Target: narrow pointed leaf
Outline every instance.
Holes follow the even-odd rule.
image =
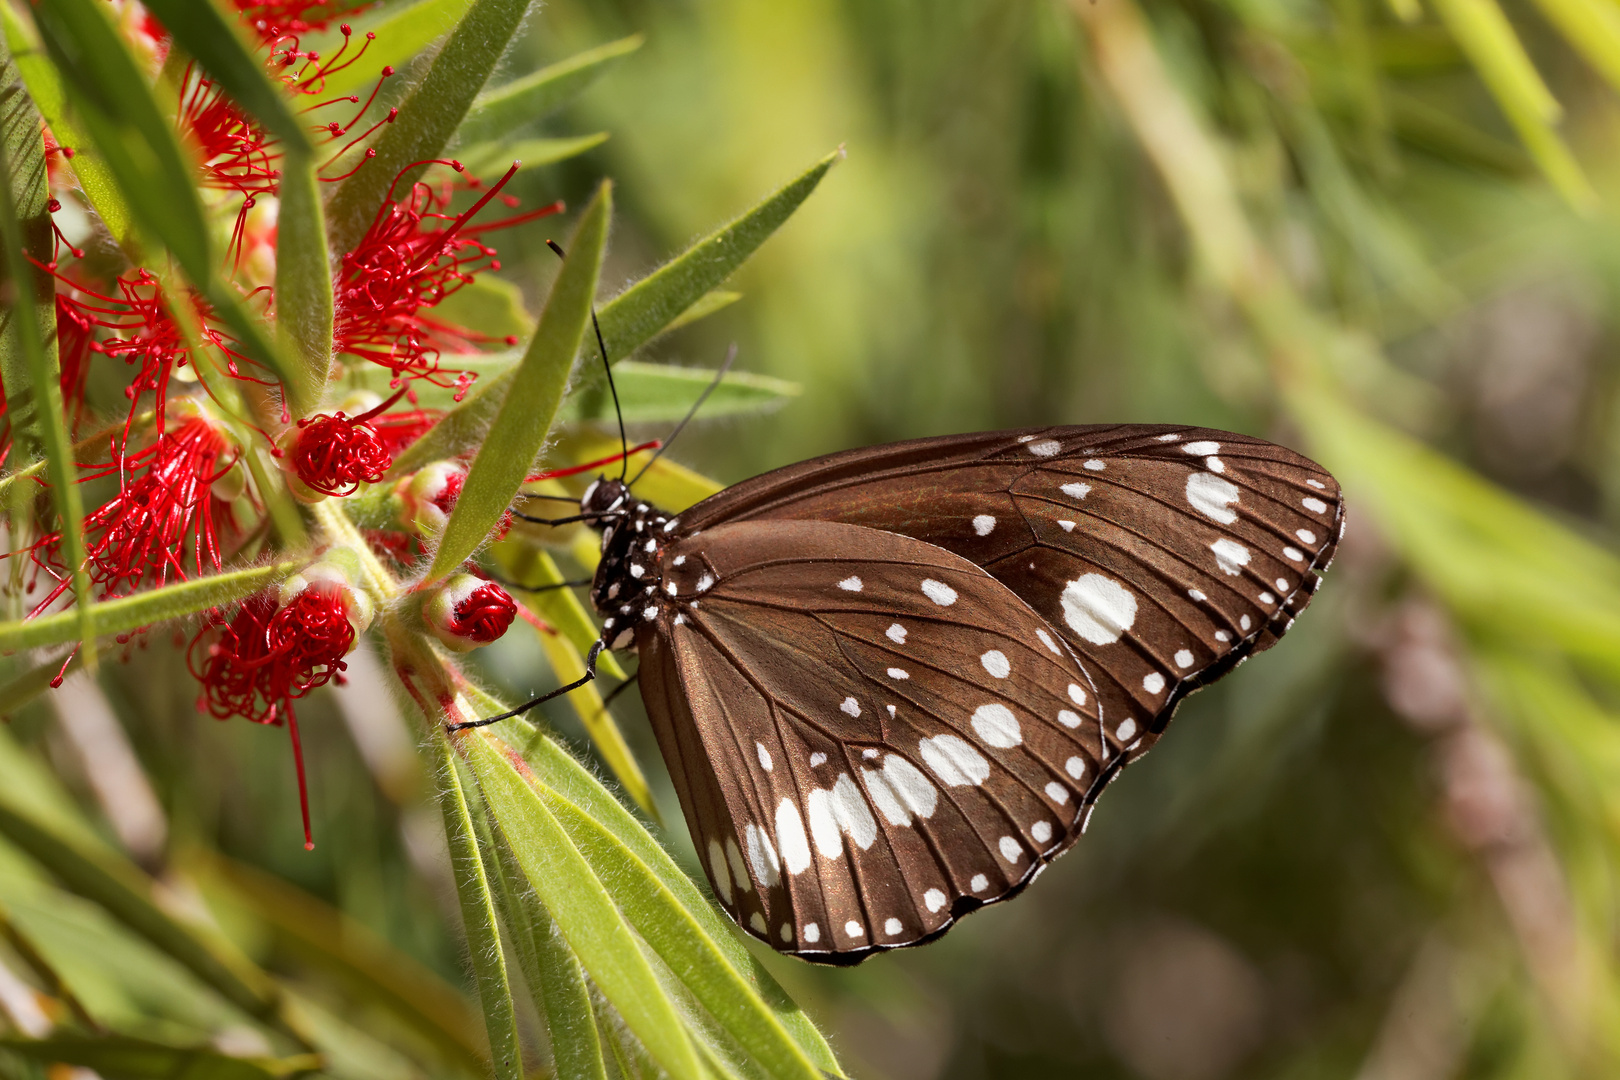
[[[586,819],[595,824],[587,831],[594,833],[599,826],[643,864],[735,971],[740,972],[751,991],[765,1002],[781,1026],[819,1069],[841,1076],[842,1071],[822,1035],[742,943],[729,922],[635,817],[583,766],[537,728],[509,720],[491,730],[518,750],[535,781],[579,810],[569,817],[570,827]],[[482,715],[493,715],[504,708],[494,699],[471,690],[468,694]]]
[[[489,877],[461,780],[458,764],[446,737],[441,733],[438,740],[441,791],[439,797],[475,984],[484,1015],[495,1080],[523,1080],[524,1073],[514,1008]]]
[[[660,1066],[677,1080],[698,1080],[706,1075],[677,1015],[640,951],[640,943],[605,888],[507,755],[479,731],[459,736],[456,748],[464,756],[476,778],[495,823],[527,879],[588,974]]]
[[[29,94],[50,128],[59,145],[75,152],[69,163],[85,195],[115,241],[130,251],[132,222],[127,203],[107,165],[81,128],[68,114],[67,93],[61,74],[39,44],[33,40],[23,20],[10,5],[0,4],[0,21],[4,24],[5,40]]]
[[[0,1048],[42,1063],[80,1066],[112,1080],[173,1080],[183,1077],[195,1080],[281,1080],[318,1071],[324,1066],[320,1055],[307,1054],[289,1058],[237,1057],[227,1055],[205,1044],[192,1046],[167,1043],[121,1034],[90,1035],[64,1034],[38,1040],[15,1038],[0,1039]]]
[[[593,1021],[589,992],[579,964],[555,928],[553,921],[523,879],[522,871],[506,845],[496,836],[489,846],[497,855],[490,863],[498,884],[495,893],[500,913],[536,1007],[547,1028],[552,1051],[554,1075],[579,1080],[607,1080],[602,1050]]]
[[[477,98],[458,130],[458,138],[467,143],[501,139],[521,127],[545,116],[588,87],[618,60],[640,48],[644,41],[642,35],[632,35],[586,51],[508,83]]]
[[[286,386],[289,410],[294,419],[306,416],[319,407],[331,370],[334,315],[334,302],[324,215],[315,164],[310,154],[289,154],[283,159],[277,227],[275,296],[277,332],[284,354],[295,363]]]
[[[473,0],[422,0],[391,12],[385,17],[369,23],[362,20],[355,27],[357,39],[363,39],[365,33],[376,34],[375,39],[367,42],[363,60],[327,75],[324,93],[331,96],[348,95],[373,84],[384,66],[402,67],[425,52],[430,52],[433,44],[452,32],[472,5]]]
[[[221,573],[149,590],[133,596],[89,604],[98,634],[107,635],[127,632],[175,618],[194,615],[220,605],[231,603],[279,583],[305,564],[299,560]],[[78,637],[78,613],[69,611],[34,619],[0,623],[0,653],[60,644]]]
[[[334,252],[352,251],[392,189],[406,190],[425,166],[415,164],[439,157],[501,58],[528,9],[528,0],[475,0],[435,56],[425,76],[402,105],[397,118],[374,144],[377,157],[341,184],[328,205],[328,224]]]
[[[70,435],[67,430],[56,344],[54,289],[48,276],[37,271],[27,258],[46,263],[51,259],[48,189],[39,115],[15,82],[15,69],[8,61],[3,70],[10,91],[0,109],[0,244],[4,245],[3,273],[14,299],[0,314],[0,370],[13,427],[26,452],[43,452],[57,526],[62,536],[61,552],[70,573],[76,604],[76,631],[83,644],[85,665],[95,666],[95,626],[83,531],[83,505]]]
[[[511,503],[547,437],[566,388],[593,305],[611,214],[611,187],[605,182],[582,216],[526,354],[510,377],[493,423],[474,460],[435,553],[427,580],[438,581],[466,560],[482,544]]]
[[[504,171],[516,160],[526,169],[539,168],[579,156],[609,141],[608,133],[600,132],[582,136],[558,138],[538,138],[515,141],[486,141],[458,148],[456,152],[457,158],[474,175],[493,175]]]
[[[754,413],[775,409],[802,392],[797,383],[745,372],[728,372],[716,385],[713,371],[626,360],[615,365],[614,372],[620,407],[627,422],[680,421],[710,386],[715,385],[696,417],[701,418]],[[613,420],[613,401],[602,384],[570,396],[558,418],[564,421]]]

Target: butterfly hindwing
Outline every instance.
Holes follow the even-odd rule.
[[[1059,630],[1095,678],[1109,737],[1139,753],[1161,732],[1179,698],[1277,640],[1308,601],[1334,551],[1343,521],[1339,490],[1331,475],[1298,454],[1263,440],[1202,428],[1125,425],[1037,429],[922,440],[852,451],[794,465],[734,486],[681,515],[686,529],[704,529],[720,521],[806,519],[842,521],[903,534],[946,549],[988,570]]]
[[[899,535],[840,523],[795,521],[724,524],[679,537],[662,551],[663,610],[637,633],[648,708],[716,894],[739,922],[777,948],[823,960],[852,961],[881,948],[917,943],[943,931],[960,913],[1016,892],[1042,864],[1072,843],[1112,755],[1099,731],[1096,686],[1053,627],[1002,584],[972,563],[937,546]]]

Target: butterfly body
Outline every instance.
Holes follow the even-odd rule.
[[[604,521],[603,559],[592,587],[606,646],[639,650],[643,698],[716,897],[740,924],[781,951],[836,964],[936,938],[967,911],[1014,895],[1078,838],[1101,788],[1161,734],[1178,699],[1280,637],[1313,593],[1343,525],[1337,486],[1316,464],[1271,443],[1212,430],[1133,425],[985,433],[866,448],[790,466],[731,487],[674,517],[635,499],[619,481],[598,481],[582,500],[582,512]]]

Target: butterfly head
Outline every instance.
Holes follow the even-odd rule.
[[[599,477],[584,491],[580,501],[580,511],[582,515],[610,519],[622,515],[632,500],[628,486],[622,479]]]
[[[677,521],[662,510],[634,498],[622,480],[602,478],[593,483],[581,497],[581,514],[596,518],[602,529],[601,556],[592,588],[592,603],[603,616],[603,641],[611,648],[629,647],[638,624],[655,620],[664,600],[661,591],[661,552]]]

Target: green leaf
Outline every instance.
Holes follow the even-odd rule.
[[[334,315],[334,302],[324,215],[315,164],[310,154],[288,154],[282,161],[277,227],[275,292],[277,331],[285,354],[300,361],[287,385],[288,407],[293,418],[305,417],[318,407],[327,386],[331,368]]]
[[[653,462],[642,475],[636,486],[641,497],[667,511],[678,513],[721,490],[723,484],[671,461],[666,454]],[[584,428],[560,440],[554,453],[563,460],[583,462],[597,460],[619,450],[617,437],[592,428]],[[630,456],[627,473],[635,476],[651,458],[651,450]]]
[[[440,784],[439,798],[476,988],[483,1010],[496,1080],[523,1080],[524,1073],[513,1002],[489,878],[455,756],[441,726],[438,737]]]
[[[497,895],[503,919],[537,1008],[546,1023],[553,1056],[554,1075],[571,1080],[606,1080],[606,1072],[586,980],[578,962],[535,894],[524,886],[521,869],[508,847],[497,838],[494,843],[499,881]]]
[[[294,381],[263,325],[247,311],[234,289],[217,273],[209,229],[191,167],[168,118],[175,110],[162,107],[104,8],[94,0],[57,0],[33,9],[48,51],[62,75],[75,110],[127,199],[134,218],[146,232],[163,243],[235,337],[242,351],[286,384]]]
[[[1542,13],[1561,30],[1566,40],[1616,89],[1620,89],[1620,14],[1612,4],[1596,0],[1535,0]]]
[[[621,358],[654,336],[729,277],[809,197],[829,169],[844,155],[841,149],[820,160],[816,165],[735,221],[703,239],[601,308],[600,320],[610,360]]]
[[[557,588],[541,592],[526,593],[525,605],[562,634],[583,655],[600,635],[584,605],[572,589]],[[493,546],[491,553],[493,560],[507,579],[531,586],[540,586],[560,583],[565,579],[549,554],[528,544],[509,539]],[[628,677],[611,653],[605,651],[598,658],[599,670],[621,681]]]
[[[585,210],[571,240],[568,255],[550,293],[538,327],[521,362],[508,378],[494,421],[472,465],[439,542],[427,580],[439,581],[473,554],[507,510],[544,443],[562,399],[592,309],[611,215],[611,185],[605,181]]]
[[[623,416],[627,422],[680,421],[714,380],[714,371],[625,360],[614,366],[615,383]],[[802,392],[797,383],[743,372],[727,372],[704,403],[697,416],[705,418],[761,412],[776,408]],[[558,417],[565,421],[613,420],[613,403],[604,386],[570,396]]]
[[[601,882],[513,763],[487,736],[477,730],[456,737],[456,750],[464,756],[476,778],[495,823],[526,878],[588,974],[654,1058],[676,1080],[700,1080],[705,1074],[677,1015],[640,950],[640,943]]]
[[[458,138],[467,143],[502,139],[513,131],[550,113],[588,87],[616,61],[640,48],[644,41],[642,35],[633,35],[586,51],[508,83],[477,98],[457,132]]]
[[[303,561],[294,560],[197,578],[145,591],[138,595],[89,604],[98,634],[107,635],[127,632],[167,620],[192,615],[245,598],[262,589],[276,585],[305,565]],[[67,611],[35,619],[0,623],[0,652],[43,647],[76,640],[78,628],[78,613]]]
[[[327,206],[331,247],[336,253],[350,252],[362,237],[375,214],[396,186],[403,191],[426,167],[414,164],[439,157],[500,59],[528,9],[528,0],[476,0],[436,55],[424,78],[400,107],[399,114],[373,146],[378,156],[340,185]]]
[[[1434,0],[1435,6],[1535,161],[1562,196],[1575,208],[1589,211],[1598,205],[1595,192],[1555,127],[1563,111],[1540,77],[1513,28],[1495,0]]]
[[[107,165],[82,129],[68,116],[67,93],[61,74],[30,35],[22,19],[10,5],[0,4],[0,19],[4,25],[6,43],[31,97],[60,145],[75,152],[69,162],[82,190],[116,242],[130,251],[132,244],[130,212],[126,201]]]
[[[706,293],[667,325],[659,333],[667,334],[703,319],[740,300],[743,296],[739,292],[717,289]]]
[[[829,156],[737,220],[710,235],[602,307],[599,314],[610,361],[618,360],[686,314],[754,252],[803,202],[842,154],[841,150]],[[481,378],[464,400],[397,459],[390,475],[401,475],[434,460],[455,456],[478,442],[503,398],[510,371]]]
[[[459,326],[475,328],[481,333],[497,338],[510,337],[525,339],[534,331],[534,321],[524,306],[521,290],[515,283],[482,273],[472,281],[458,287],[433,308],[433,318]],[[367,370],[376,369],[384,378],[375,385],[385,388],[393,372],[371,364]],[[460,361],[455,358],[446,358],[451,367],[460,367]],[[453,390],[447,390],[443,400],[450,403]]]
[[[453,31],[472,5],[473,0],[423,0],[391,13],[378,21],[358,23],[355,27],[357,38],[368,32],[376,34],[375,39],[367,43],[363,63],[352,64],[328,75],[324,92],[327,96],[345,96],[372,85],[384,66],[402,67],[430,50],[432,45]]]
[[[15,1038],[0,1038],[0,1047],[42,1063],[74,1065],[90,1069],[109,1080],[281,1080],[318,1071],[324,1066],[321,1057],[312,1053],[283,1059],[227,1056],[207,1045],[185,1046],[118,1034],[92,1035],[65,1034],[38,1040]]]
[[[470,173],[483,177],[502,173],[516,160],[526,169],[538,168],[576,157],[606,142],[610,136],[606,132],[576,137],[527,139],[515,142],[489,141],[458,148],[456,157]]]
[[[152,880],[128,860],[51,815],[27,796],[8,771],[0,785],[0,833],[51,873],[69,890],[100,905],[106,912],[180,964],[249,1015],[292,1037],[303,1047],[311,1045],[280,987],[211,931],[181,922],[154,903]]]
[[[310,156],[315,151],[304,126],[291,107],[286,89],[266,74],[264,64],[243,37],[241,20],[227,17],[214,5],[187,0],[153,0],[145,5],[161,21],[177,43],[218,83],[237,106],[255,118],[279,143],[283,153]]]
[[[753,993],[764,1000],[779,1024],[818,1068],[842,1075],[836,1060],[822,1036],[739,939],[732,926],[651,835],[589,771],[540,730],[517,721],[507,721],[491,729],[519,751],[534,780],[552,795],[575,808],[561,823],[566,831],[583,826],[574,841],[582,852],[595,850],[603,832],[632,856],[657,880],[658,891],[665,892],[684,910],[680,923],[690,919],[730,967],[741,974]],[[491,715],[504,710],[500,703],[475,691],[468,693],[482,714]]]
[[[210,853],[193,856],[186,866],[210,888],[226,889],[230,903],[243,907],[270,928],[277,941],[304,960],[336,976],[345,987],[347,1000],[380,1004],[432,1045],[446,1063],[479,1077],[489,1070],[477,1015],[462,994],[367,927],[281,879],[250,866]]]
[[[49,195],[39,117],[25,94],[19,92],[9,62],[4,70],[8,98],[0,108],[0,242],[5,248],[1,269],[15,300],[0,311],[0,370],[13,429],[26,453],[43,452],[57,524],[62,536],[61,554],[71,574],[76,610],[73,614],[87,667],[95,664],[95,627],[83,529],[83,505],[62,396],[55,328],[54,283],[27,260],[50,261],[52,238],[48,207]]]

